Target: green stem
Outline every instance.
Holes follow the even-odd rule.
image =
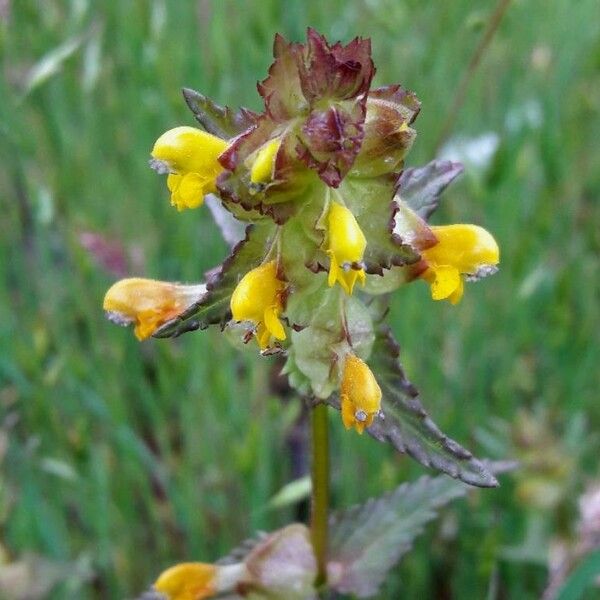
[[[499,26],[510,4],[511,0],[498,0],[496,7],[489,20],[484,33],[469,62],[457,87],[453,101],[442,126],[435,147],[435,154],[437,154],[446,139],[450,133],[456,119],[457,114],[460,110],[465,100],[468,87],[483,57]]]
[[[318,572],[316,585],[319,586],[326,582],[326,565],[328,538],[329,475],[330,466],[329,459],[328,414],[328,406],[324,404],[318,404],[313,408],[311,417],[312,431],[312,499],[311,534],[313,546],[317,562]]]

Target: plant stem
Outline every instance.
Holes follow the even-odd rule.
[[[450,133],[458,112],[459,112],[465,100],[468,86],[500,24],[509,6],[511,0],[499,0],[489,20],[483,35],[470,60],[456,89],[455,96],[441,129],[435,147],[435,153],[438,153],[442,145]]]
[[[328,538],[329,475],[330,466],[329,459],[328,414],[328,406],[324,404],[318,404],[313,408],[311,416],[312,434],[312,502],[311,525],[311,537],[317,563],[318,571],[316,585],[320,587],[326,580],[326,565]]]

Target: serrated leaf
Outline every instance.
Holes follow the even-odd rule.
[[[267,215],[280,224],[286,221],[302,204],[316,178],[294,155],[294,149],[297,143],[295,134],[263,114],[254,125],[230,143],[228,147],[219,157],[219,161],[226,170],[216,181],[219,194],[226,207],[239,218],[245,218],[241,211],[258,216]],[[281,144],[275,158],[273,180],[265,184],[258,185],[250,181],[250,167],[261,148],[271,140],[280,137]]]
[[[375,69],[371,56],[371,44],[370,39],[356,38],[345,46],[340,43],[329,45],[326,39],[314,29],[308,27],[307,34],[307,43],[300,45],[297,55],[297,64],[301,87],[305,97],[312,106],[320,102],[323,98],[332,99],[338,101],[366,97]]]
[[[161,338],[176,337],[191,330],[204,329],[210,325],[219,324],[223,326],[231,319],[230,302],[231,295],[240,280],[247,272],[261,263],[264,257],[267,240],[274,234],[275,228],[271,222],[247,226],[245,239],[237,244],[223,264],[208,274],[206,283],[207,293],[201,299],[175,318],[167,322],[154,332],[153,337]]]
[[[427,220],[437,208],[441,194],[452,181],[464,170],[461,163],[444,160],[435,160],[422,167],[405,169],[398,181],[398,192],[402,200],[421,217]]]
[[[269,70],[268,77],[258,85],[258,91],[264,100],[266,111],[274,120],[280,122],[294,117],[306,110],[307,104],[302,92],[297,66],[297,54],[300,48],[299,44],[289,43],[281,35],[277,33],[274,40],[273,54],[275,59]]]
[[[255,124],[258,115],[252,111],[242,108],[238,111],[234,111],[228,107],[223,107],[217,104],[201,93],[189,88],[184,88],[182,91],[185,101],[197,120],[207,132],[224,139],[232,138]]]
[[[269,534],[260,530],[252,537],[245,540],[236,547],[231,550],[227,555],[217,560],[215,564],[220,566],[236,564],[242,562],[247,557],[249,553],[267,538]]]
[[[370,361],[373,372],[382,390],[382,415],[375,418],[372,426],[367,429],[368,433],[377,440],[389,443],[399,451],[408,454],[423,465],[443,472],[468,484],[480,487],[496,487],[498,482],[487,466],[459,444],[444,434],[432,420],[421,404],[417,389],[408,381],[398,360],[399,348],[388,329],[377,333]]]
[[[425,525],[437,517],[437,510],[454,499],[465,495],[469,488],[461,483],[442,476],[432,478],[425,476],[413,483],[406,483],[381,497],[333,514],[330,520],[330,534],[328,558],[328,578],[330,586],[339,593],[368,597],[376,595],[390,568],[412,547],[414,541],[423,531]]]

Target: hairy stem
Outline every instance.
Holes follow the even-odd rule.
[[[326,404],[318,404],[313,408],[311,417],[312,433],[312,499],[311,534],[313,546],[317,562],[318,572],[316,585],[320,587],[326,580],[326,561],[328,538],[329,474],[330,467],[329,460],[328,415],[328,408]]]

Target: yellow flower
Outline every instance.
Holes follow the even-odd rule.
[[[372,372],[364,362],[353,354],[348,354],[345,360],[340,392],[342,422],[347,429],[354,427],[359,434],[363,433],[365,427],[369,427],[372,423],[374,418],[380,409],[382,392]]]
[[[210,597],[216,593],[215,577],[217,569],[214,565],[203,563],[182,563],[168,569],[161,574],[154,585],[156,590],[166,596],[167,600],[200,600]]]
[[[169,174],[167,181],[167,186],[171,193],[171,204],[181,211],[186,208],[196,208],[202,204],[205,194],[216,191],[216,179],[223,169],[217,159],[227,146],[227,142],[215,136],[195,128],[183,126],[168,130],[156,141],[151,154],[154,160],[154,165],[167,170]]]
[[[120,280],[112,286],[107,292],[104,299],[103,307],[110,319],[118,324],[124,325],[135,324],[134,333],[139,340],[143,340],[151,336],[158,327],[176,316],[203,297],[206,291],[205,285],[194,285],[188,286],[148,279],[136,278]]]
[[[251,167],[250,176],[251,182],[255,184],[267,183],[271,181],[273,172],[275,159],[278,151],[281,145],[281,138],[276,138],[264,144],[258,151]]]
[[[438,241],[436,245],[422,252],[422,258],[427,264],[427,270],[420,276],[431,284],[431,293],[434,300],[448,299],[452,304],[458,303],[462,297],[464,290],[464,275],[475,277],[488,275],[496,271],[496,266],[499,261],[499,248],[493,236],[487,231],[479,226],[464,224],[456,224],[444,226],[432,226],[431,229]]]
[[[231,309],[234,321],[253,321],[256,325],[256,335],[258,343],[262,350],[269,346],[272,337],[281,340],[286,340],[286,334],[279,317],[283,309],[282,298],[285,287],[285,283],[277,278],[277,265],[275,261],[270,261],[248,272],[240,281],[234,291],[231,298]]]
[[[169,600],[202,600],[226,592],[231,592],[247,575],[246,567],[241,563],[236,563],[229,565],[216,565],[204,563],[181,563],[166,570],[160,575],[154,585],[154,589],[163,595]]]
[[[364,286],[365,280],[365,273],[363,268],[355,269],[350,266],[361,261],[367,244],[366,239],[353,214],[349,209],[336,202],[332,202],[328,215],[328,248],[327,253],[330,258],[330,265],[328,283],[331,288],[338,281],[346,293],[350,295],[357,280]]]

